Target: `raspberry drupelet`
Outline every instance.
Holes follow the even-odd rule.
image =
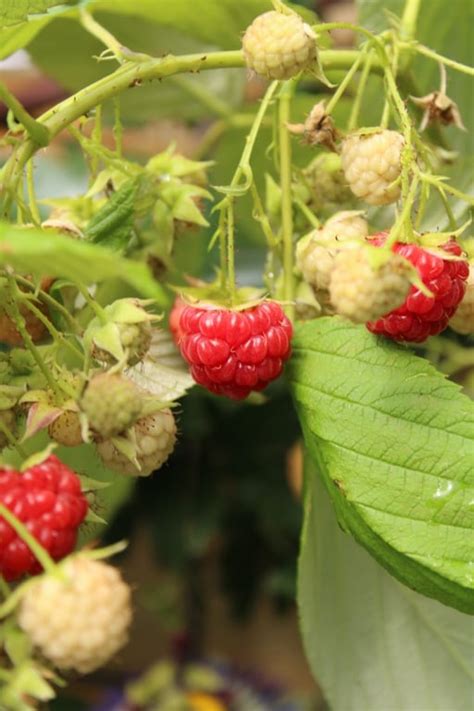
[[[0,502],[16,516],[36,539],[48,552],[54,560],[60,560],[71,552],[75,547],[78,529],[88,512],[88,503],[81,489],[81,484],[78,476],[55,456],[51,454],[47,459],[21,473],[9,468],[0,469]],[[0,574],[7,580],[14,580],[26,574],[37,574],[43,569],[26,544],[0,514]]]
[[[427,296],[417,286],[412,285],[407,297],[401,306],[375,321],[368,322],[367,327],[371,332],[399,341],[422,342],[430,336],[439,334],[447,327],[449,319],[453,316],[465,293],[469,269],[467,262],[462,259],[444,259],[440,253],[442,249],[448,256],[461,257],[462,249],[453,239],[438,247],[437,253],[412,243],[394,243],[393,251],[408,260],[416,269],[424,285],[432,292],[432,296]],[[368,240],[377,246],[383,245],[388,233],[381,233]]]
[[[265,301],[255,306],[238,311],[211,306],[188,306],[181,312],[180,327],[182,335],[180,343],[181,353],[190,366],[191,372],[196,382],[214,393],[234,399],[244,399],[252,390],[261,391],[273,380],[280,376],[284,363],[291,354],[292,325],[278,303],[271,301]]]

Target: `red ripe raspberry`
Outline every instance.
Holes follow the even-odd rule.
[[[172,335],[174,342],[179,346],[181,335],[180,320],[182,312],[186,306],[186,302],[182,298],[178,296],[175,300],[174,304],[170,312],[169,317],[169,329]]]
[[[210,306],[202,307],[186,306],[182,312],[180,322],[182,337],[180,344],[181,353],[191,367],[191,372],[196,382],[212,392],[235,399],[243,399],[253,390],[261,390],[281,374],[284,363],[291,354],[292,325],[278,303],[267,301],[239,312]]]
[[[467,262],[463,260],[448,260],[415,244],[396,243],[392,249],[412,263],[417,270],[422,281],[432,293],[432,297],[425,296],[416,286],[412,286],[403,305],[374,322],[368,322],[367,327],[371,332],[399,341],[421,342],[430,336],[438,334],[445,329],[451,317],[464,296],[469,269]],[[449,254],[461,257],[462,249],[453,239],[440,247]],[[369,240],[377,246],[383,245],[388,233],[381,233]]]
[[[76,474],[65,465],[56,456],[51,455],[41,463],[29,468],[23,473],[7,468],[0,469],[0,502],[14,514],[55,560],[61,559],[73,550],[76,544],[77,530],[84,519],[88,509],[88,503],[81,490],[81,483]],[[43,570],[28,547],[0,514],[0,574],[7,580],[14,580],[25,574],[35,574]]]

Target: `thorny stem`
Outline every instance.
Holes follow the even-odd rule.
[[[120,94],[129,88],[154,79],[161,79],[182,73],[203,71],[212,69],[241,67],[245,65],[243,52],[238,50],[176,56],[172,55],[140,62],[128,61],[112,73],[76,93],[43,114],[37,121],[48,130],[50,140],[76,120],[86,114],[96,106]],[[24,167],[28,161],[38,148],[37,142],[30,138],[21,145],[8,160],[0,173],[1,182],[7,186],[2,212],[7,215]],[[336,69],[346,69],[351,66],[358,55],[357,50],[322,50],[319,55],[325,71]],[[371,69],[381,71],[381,62],[375,57]]]
[[[59,332],[51,322],[45,315],[29,298],[25,298],[24,301],[27,307],[43,324],[48,331],[55,342],[59,344],[60,343],[69,349],[71,353],[72,353],[82,361],[85,355],[65,337],[63,333]]]
[[[222,210],[219,217],[218,235],[219,235],[220,264],[220,269],[221,285],[223,291],[227,283],[227,266],[226,243],[226,214],[224,210]]]
[[[390,96],[386,96],[385,98],[383,111],[381,119],[380,125],[383,129],[387,128],[389,123],[391,110],[390,103]],[[394,42],[393,47],[393,54],[391,64],[391,69],[394,78],[397,76],[399,55],[398,44]],[[398,88],[397,91],[398,94]]]
[[[7,288],[9,292],[10,298],[5,307],[8,313],[20,335],[26,347],[30,352],[49,386],[56,395],[61,395],[60,389],[50,371],[44,362],[38,349],[34,343],[26,327],[25,320],[18,307],[18,301],[21,300],[21,294],[14,278],[11,274],[7,274]]]
[[[373,51],[368,50],[365,61],[358,85],[356,95],[354,99],[347,127],[347,131],[353,131],[357,126],[360,109],[370,71]]]
[[[96,108],[94,127],[92,131],[91,138],[94,145],[102,145],[102,106],[100,103]],[[90,170],[91,174],[90,179],[92,183],[96,177],[99,170],[99,157],[96,153],[92,155],[90,162]]]
[[[415,199],[419,181],[416,176],[412,179],[412,183],[404,201],[403,208],[395,224],[390,233],[389,237],[386,242],[386,246],[388,249],[393,246],[394,243],[399,240],[402,231],[404,227],[410,232],[412,232],[410,217],[411,210]],[[402,241],[410,241],[406,239],[407,235],[408,234],[404,234]]]
[[[263,119],[278,86],[278,82],[274,81],[269,86],[262,101],[253,121],[251,129],[246,138],[245,146],[240,160],[230,184],[231,191],[238,187],[240,180],[244,176],[249,188],[253,179],[251,175],[250,161],[257,137],[262,124]],[[234,248],[234,205],[235,195],[230,194],[223,200],[222,205],[226,215],[227,238],[226,245],[227,258],[226,262],[227,270],[227,282],[231,303],[232,305],[235,298],[235,271]],[[221,247],[223,243],[221,240]]]
[[[440,180],[437,176],[433,176],[427,173],[422,172],[418,167],[417,171],[421,180],[429,183],[436,187],[438,190],[442,190],[449,193],[470,205],[474,207],[474,197],[471,196],[463,192],[452,186],[444,180]]]
[[[118,157],[122,157],[123,147],[123,127],[121,119],[121,114],[120,99],[117,95],[113,100],[114,108],[114,120],[113,133],[115,141],[115,151]]]
[[[255,183],[252,183],[251,188],[250,188],[253,201],[254,211],[254,217],[260,224],[269,248],[273,249],[278,245],[278,240],[274,234],[269,221],[268,217],[265,212],[262,202]]]
[[[329,102],[326,107],[326,112],[329,116],[333,110],[341,97],[352,80],[360,65],[366,53],[366,49],[360,52],[360,53],[351,68],[347,73],[343,80],[340,84],[335,92],[332,96]]]
[[[294,81],[284,82],[279,98],[279,122],[278,127],[280,170],[282,237],[283,247],[283,296],[286,303],[286,313],[290,319],[294,319],[294,275],[293,232],[292,167],[292,148],[291,139],[288,127],[291,118],[290,114],[291,102],[295,87]]]
[[[321,222],[316,216],[308,207],[304,202],[298,199],[294,199],[294,204],[300,211],[305,217],[310,224],[314,229],[319,229],[321,226]]]
[[[0,98],[13,113],[17,119],[23,126],[29,135],[33,143],[38,147],[43,147],[48,145],[50,141],[49,131],[46,127],[32,117],[15,97],[8,90],[4,84],[0,82]]]
[[[421,54],[438,62],[470,76],[474,76],[474,68],[443,56],[423,45],[416,43],[400,43],[400,49],[412,49]]]
[[[455,217],[446,195],[443,189],[439,187],[438,193],[443,204],[446,214],[448,218],[450,229],[455,230],[457,229],[457,225]]]
[[[69,323],[73,330],[76,334],[81,333],[81,328],[78,322],[66,308],[58,301],[52,297],[46,291],[39,289],[36,293],[46,302],[60,313]],[[15,273],[14,277],[18,284],[31,290],[36,292],[35,286],[27,279]]]
[[[106,325],[108,322],[107,316],[104,310],[90,294],[87,288],[83,285],[78,282],[75,282],[75,285],[79,292],[81,294],[88,305],[98,318],[102,325]]]
[[[34,223],[39,226],[41,223],[41,217],[38,209],[35,192],[34,179],[33,168],[34,170],[33,161],[34,160],[30,160],[27,165],[27,186],[29,206],[32,216]]]
[[[404,9],[401,20],[401,24],[404,36],[411,40],[415,36],[416,32],[417,23],[421,2],[421,0],[406,0]]]
[[[18,535],[28,547],[42,567],[47,573],[56,575],[58,568],[54,561],[46,550],[28,530],[24,524],[7,508],[4,504],[0,503],[0,514],[15,531]]]
[[[231,195],[228,202],[226,225],[226,235],[227,237],[226,244],[227,283],[231,307],[234,303],[236,292],[235,265],[234,224],[234,207],[233,203],[234,199]]]

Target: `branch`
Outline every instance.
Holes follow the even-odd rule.
[[[244,53],[240,50],[236,50],[176,56],[172,55],[141,62],[127,62],[112,73],[83,89],[46,112],[34,123],[43,125],[48,132],[50,140],[76,120],[107,100],[115,97],[128,89],[147,81],[164,78],[188,72],[194,73],[213,69],[245,67]],[[22,144],[14,155],[9,158],[0,174],[6,195],[2,208],[3,214],[7,214],[18,186],[25,165],[39,147],[37,141],[30,138]],[[319,53],[324,70],[349,69],[359,54],[357,50],[324,50]],[[381,63],[375,56],[370,66],[373,71],[381,72]]]
[[[4,84],[0,82],[0,98],[13,113],[18,121],[21,123],[30,136],[31,141],[35,143],[37,147],[43,147],[48,145],[50,140],[49,132],[47,128],[31,116],[11,92],[7,88]]]

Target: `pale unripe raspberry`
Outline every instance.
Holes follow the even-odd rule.
[[[139,390],[133,382],[118,374],[102,373],[93,377],[86,389],[80,403],[82,411],[86,414],[90,428],[103,439],[109,438],[118,435],[135,423],[142,409],[142,401]]]
[[[313,231],[309,240],[305,238],[297,243],[296,252],[296,264],[306,282],[310,284],[317,290],[328,290],[336,254],[341,250],[353,246],[345,244],[350,241],[365,238],[368,234],[368,224],[358,211],[342,211],[331,217],[322,228]]]
[[[325,236],[334,238],[339,241],[343,241],[361,239],[367,237],[369,233],[368,223],[359,211],[340,211],[335,214],[325,222],[323,229]]]
[[[382,130],[376,133],[351,135],[343,141],[341,154],[343,170],[352,192],[358,197],[372,205],[380,205],[392,203],[398,199],[400,194],[400,185],[391,185],[401,174],[401,153],[404,143],[403,137],[400,133],[390,130]]]
[[[144,357],[148,351],[151,343],[152,335],[152,327],[149,321],[143,321],[136,323],[122,323],[118,324],[120,341],[123,348],[128,353],[127,364],[133,366],[140,362]],[[94,358],[100,362],[112,365],[116,363],[116,359],[109,352],[94,345],[92,351]]]
[[[64,411],[61,415],[50,424],[48,428],[48,433],[51,439],[64,446],[71,447],[82,445],[83,441],[80,418],[78,413],[73,411]]]
[[[162,466],[169,457],[174,448],[176,440],[176,424],[171,410],[163,409],[156,413],[142,418],[133,426],[137,448],[136,455],[140,468],[138,468],[117,448],[112,440],[108,440],[98,443],[97,450],[105,466],[120,473],[135,476],[147,476]]]
[[[376,270],[371,266],[368,252],[363,248],[340,252],[336,257],[330,283],[330,297],[337,313],[357,323],[364,323],[376,319],[398,307],[403,303],[410,289],[409,270],[409,265],[403,258],[395,254],[391,255],[388,261]]]
[[[269,11],[257,17],[247,29],[242,40],[243,49],[247,66],[258,74],[270,79],[289,79],[311,65],[317,56],[316,36],[310,27],[295,13],[285,14],[275,11]]]
[[[464,296],[455,313],[451,318],[449,322],[449,326],[458,333],[464,335],[474,334],[474,265],[470,264],[469,276],[467,282],[467,287]]]
[[[103,562],[89,559],[79,555],[69,558],[62,567],[64,578],[47,574],[38,578],[26,589],[19,608],[18,619],[20,626],[45,657],[60,669],[74,669],[82,673],[88,673],[105,664],[126,643],[132,615],[130,588],[122,579],[117,569]]]
[[[341,157],[335,153],[323,153],[316,157],[303,171],[304,184],[309,192],[309,198],[308,205],[312,211],[318,214],[330,215],[342,205],[351,206],[356,199],[348,186],[342,168]]]

